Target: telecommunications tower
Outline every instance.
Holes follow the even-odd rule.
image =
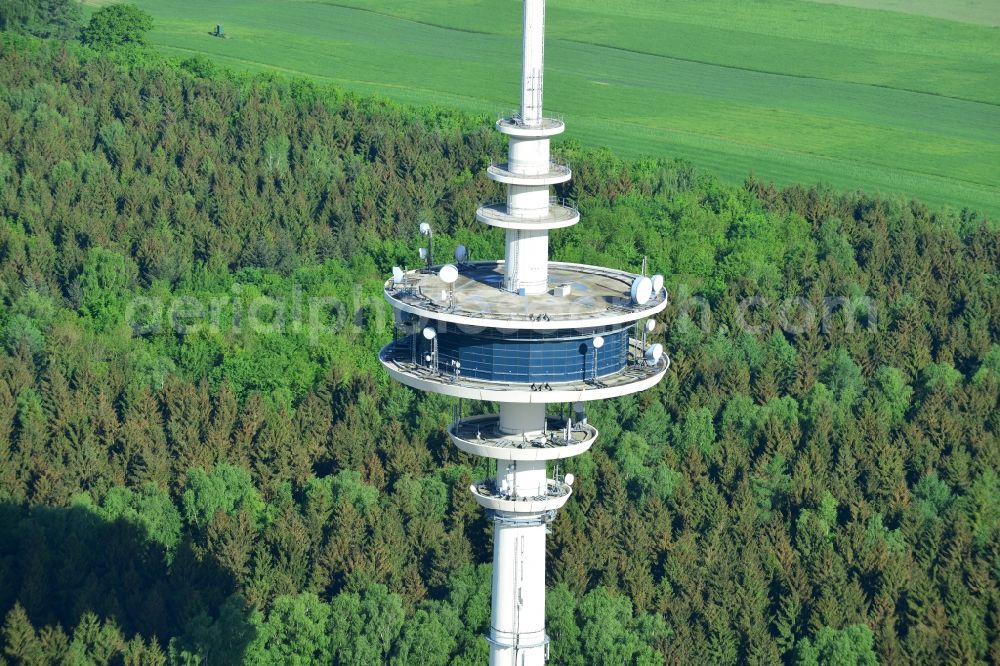
[[[380,360],[393,378],[415,389],[499,404],[495,414],[462,418],[460,409],[448,433],[459,450],[489,459],[489,477],[473,484],[469,490],[495,523],[491,626],[488,633],[491,666],[534,666],[546,663],[549,639],[545,631],[545,541],[549,524],[571,495],[572,474],[559,474],[559,460],[587,452],[599,435],[587,422],[582,403],[642,391],[661,381],[670,364],[661,346],[646,338],[655,328],[653,317],[668,305],[661,275],[638,275],[608,268],[548,261],[548,231],[576,224],[581,219],[575,204],[550,197],[550,186],[570,180],[570,166],[550,157],[550,138],[564,131],[563,121],[542,114],[545,0],[523,0],[523,51],[520,111],[496,121],[497,130],[509,137],[509,161],[489,166],[486,177],[506,185],[506,199],[481,206],[475,215],[481,223],[505,230],[506,248],[504,261],[472,261],[460,245],[453,264],[433,265],[432,228],[424,222],[419,229],[431,241],[421,252],[425,267],[407,272],[397,267],[385,285],[385,295],[394,310],[395,340],[380,351]]]

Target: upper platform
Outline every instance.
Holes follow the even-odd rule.
[[[524,122],[516,115],[497,119],[496,126],[498,131],[507,135],[519,138],[545,138],[560,134],[565,130],[564,122],[558,118],[541,118],[538,122],[529,124]]]
[[[578,223],[580,219],[580,214],[575,204],[569,200],[550,197],[550,201],[547,214],[531,216],[518,214],[510,212],[507,200],[486,203],[479,207],[476,213],[477,220],[488,225],[501,228],[527,230],[564,228]]]
[[[662,289],[641,306],[630,298],[631,286],[637,275],[623,271],[572,263],[548,262],[549,291],[534,295],[519,295],[503,289],[504,261],[461,263],[458,279],[451,289],[441,281],[436,268],[412,270],[403,274],[402,280],[388,279],[385,284],[385,296],[394,309],[424,318],[463,325],[507,329],[530,329],[534,330],[591,329],[632,322],[658,314],[668,305],[667,290]]]
[[[567,182],[572,178],[572,172],[568,163],[555,158],[550,158],[547,172],[536,174],[527,174],[512,170],[509,163],[493,163],[487,169],[486,175],[491,180],[510,185],[533,186],[547,186]]]

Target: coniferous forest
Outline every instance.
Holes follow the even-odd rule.
[[[380,290],[393,265],[417,265],[418,221],[432,224],[440,258],[463,242],[475,258],[502,256],[502,236],[474,221],[475,205],[500,193],[481,173],[506,147],[488,119],[437,108],[406,108],[298,79],[227,72],[202,59],[169,60],[134,44],[79,40],[25,10],[0,21],[0,156],[0,664],[484,664],[490,605],[491,526],[466,489],[487,471],[446,440],[455,402],[390,383],[375,355],[393,333]],[[777,189],[751,176],[739,187],[666,158],[627,162],[566,140],[555,148],[574,165],[574,180],[556,193],[579,201],[582,224],[551,234],[553,258],[639,270],[644,256],[666,278],[672,301],[659,329],[674,363],[665,381],[649,392],[587,407],[601,435],[592,452],[570,462],[578,481],[549,538],[548,624],[554,664],[967,664],[1000,662],[1000,309],[998,224],[972,211],[932,210],[918,202],[806,186]],[[465,413],[490,411],[489,405],[465,404]]]

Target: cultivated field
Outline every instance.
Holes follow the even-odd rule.
[[[761,179],[911,194],[931,203],[985,209],[995,217],[1000,213],[1000,8],[996,0],[849,0],[833,3],[785,0],[729,1],[551,0],[548,18],[546,109],[567,118],[568,136],[589,145],[606,145],[622,155],[680,156],[732,180],[742,180],[751,170]],[[338,3],[302,0],[136,0],[157,21],[151,40],[168,53],[203,53],[229,65],[303,74],[359,91],[377,92],[403,102],[451,106],[494,114],[513,108],[518,96],[520,4],[517,0],[347,0]],[[224,24],[227,40],[207,35],[216,23]]]

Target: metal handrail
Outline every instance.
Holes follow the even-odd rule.
[[[550,478],[546,479],[545,495],[540,495],[520,497],[514,495],[510,493],[502,493],[497,486],[498,479],[495,477],[480,480],[474,486],[481,496],[491,498],[502,499],[506,499],[514,501],[542,501],[555,498],[564,497],[571,493],[571,488],[565,483]]]
[[[401,372],[417,378],[442,384],[446,383],[474,389],[496,390],[524,390],[528,384],[506,380],[493,381],[466,377],[453,377],[447,373],[436,372],[431,368],[421,363],[414,363],[408,357],[407,350],[395,349],[396,345],[390,345],[391,349],[381,358]],[[655,367],[645,366],[639,364],[628,366],[617,376],[626,377],[626,381],[619,381],[614,378],[604,377],[603,386],[621,386],[645,379],[668,367],[665,357]],[[586,388],[596,386],[589,380],[579,380],[568,382],[559,382],[555,388],[570,386],[574,390],[586,390]]]
[[[418,294],[416,298],[418,302],[413,304],[431,312],[447,312],[471,317],[498,318],[521,321],[534,321],[538,314],[534,313],[490,311],[469,310],[454,302],[448,303],[440,303],[429,298],[423,294],[422,290],[416,291],[411,288],[406,290],[393,288],[391,278],[385,285],[386,292],[396,297],[400,300],[405,300],[407,294]],[[620,303],[613,303],[608,305],[605,310],[589,313],[586,317],[598,316],[604,312],[619,313],[626,313],[635,312],[647,309],[659,299],[654,299],[643,305],[638,305],[623,295]],[[575,313],[565,314],[556,313],[548,315],[550,321],[571,320],[580,319],[581,315]]]
[[[508,114],[499,116],[497,121],[504,121],[508,120],[519,126],[532,127],[533,125],[524,124],[520,110],[513,110]],[[541,124],[545,121],[556,121],[565,124],[563,114],[552,114],[540,118]]]
[[[549,196],[549,206],[558,206],[571,211],[579,215],[579,211],[576,201],[565,197]],[[533,220],[537,219],[541,220],[552,215],[551,212],[545,216],[541,216],[532,214],[512,213],[507,209],[502,211],[497,211],[506,217],[524,220]],[[479,207],[481,209],[495,209],[502,206],[506,208],[508,201],[507,199],[499,199],[490,201],[482,202]]]
[[[554,195],[550,195],[548,199],[549,205],[557,205],[575,210],[578,210],[576,200],[566,197],[561,197]],[[489,207],[507,204],[508,200],[506,198],[502,199],[497,199],[480,202],[480,207]]]
[[[572,422],[569,431],[574,434],[581,433],[585,435],[582,440],[566,439],[565,432],[566,418],[553,415],[545,415],[545,440],[542,444],[538,439],[518,441],[515,436],[502,433],[499,429],[499,415],[480,415],[454,422],[449,428],[449,434],[465,441],[473,441],[490,446],[513,448],[525,448],[526,443],[531,448],[553,449],[575,445],[597,436],[597,429],[590,425]]]
[[[559,167],[565,170],[570,170],[571,165],[569,160],[558,156],[550,156],[549,161],[550,173],[554,170],[550,167]],[[509,160],[501,161],[497,159],[491,158],[489,169],[496,169],[500,167],[509,167]],[[510,172],[509,168],[501,169],[509,172],[513,175],[522,176],[525,174],[518,174],[514,172]],[[526,177],[543,176],[547,174],[536,174],[534,175],[529,175]]]

